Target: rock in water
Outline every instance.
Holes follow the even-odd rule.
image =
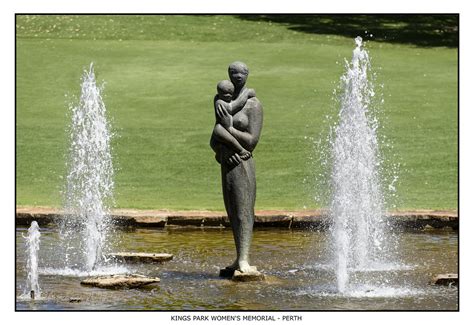
[[[259,272],[255,266],[252,266],[250,271],[244,272],[243,272],[239,270],[234,270],[229,268],[221,269],[220,272],[219,276],[227,278],[231,278],[234,281],[240,282],[261,281],[265,280],[265,276],[263,273]]]
[[[244,282],[255,281],[261,281],[265,280],[265,275],[255,269],[245,273],[238,270],[235,271],[233,276],[232,279],[234,281]]]
[[[82,280],[80,284],[85,285],[94,286],[99,288],[114,289],[118,289],[135,288],[151,284],[160,282],[160,279],[155,277],[151,278],[142,275],[136,274],[127,274],[123,275],[112,275],[93,277]]]
[[[444,285],[448,286],[453,285],[457,286],[459,283],[458,274],[439,274],[433,278],[431,284],[434,285]]]
[[[141,263],[159,263],[173,259],[173,254],[161,253],[149,253],[127,252],[120,252],[116,253],[112,253],[107,255],[108,258],[115,258],[126,262]]]

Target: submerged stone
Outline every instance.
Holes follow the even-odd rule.
[[[235,270],[230,268],[225,268],[220,270],[220,274],[219,275],[220,277],[229,278],[233,280],[233,281],[242,282],[259,281],[263,281],[265,280],[265,276],[263,273],[259,272],[255,266],[252,266],[250,271],[244,272],[243,272],[239,270]]]
[[[114,258],[128,262],[141,263],[159,263],[167,261],[172,260],[173,256],[172,254],[162,253],[148,253],[126,252],[119,252],[117,253],[112,253],[107,255],[108,258]]]
[[[453,285],[456,286],[460,283],[459,282],[458,274],[439,274],[433,278],[431,284],[434,285],[442,285],[449,286]]]
[[[262,273],[256,270],[256,267],[255,269],[247,272],[242,272],[238,270],[235,271],[233,276],[232,279],[234,281],[244,282],[255,281],[261,281],[265,280],[265,275]]]
[[[152,278],[137,274],[126,274],[122,275],[112,275],[102,276],[87,278],[81,281],[81,285],[87,285],[96,287],[100,288],[113,289],[120,289],[135,288],[151,284],[160,282],[160,279],[156,277]]]

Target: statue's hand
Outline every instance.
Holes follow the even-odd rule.
[[[226,161],[227,165],[231,167],[235,167],[239,165],[242,161],[242,160],[239,155],[240,154],[235,153],[231,155],[226,159]]]
[[[219,104],[217,104],[216,110],[218,121],[225,129],[228,129],[233,126],[233,120],[232,115],[229,114],[223,105]]]
[[[218,117],[224,114],[223,113],[223,112],[225,109],[222,103],[215,102],[215,108],[216,116]]]
[[[254,89],[250,88],[249,87],[246,91],[247,97],[249,98],[256,97],[256,93]]]

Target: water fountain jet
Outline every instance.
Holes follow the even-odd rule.
[[[346,71],[341,78],[341,85],[342,91],[340,100],[339,123],[332,129],[331,152],[332,168],[330,178],[331,196],[329,213],[333,223],[331,230],[338,292],[345,293],[349,288],[352,276],[357,271],[373,269],[375,264],[386,260],[388,252],[384,199],[382,191],[380,154],[377,136],[378,121],[370,110],[373,105],[372,101],[375,95],[368,52],[364,49],[361,37],[357,37],[351,63],[346,62]]]
[[[89,70],[84,71],[82,78],[81,95],[78,104],[69,106],[71,117],[69,157],[67,161],[68,174],[66,179],[65,202],[65,212],[67,216],[62,228],[62,233],[67,241],[79,231],[82,238],[78,247],[68,245],[66,249],[66,261],[72,255],[79,255],[80,263],[85,270],[89,272],[95,270],[103,258],[107,243],[108,232],[111,225],[109,219],[109,206],[113,199],[113,191],[114,187],[112,158],[110,146],[111,138],[110,126],[106,116],[106,107],[102,99],[102,88],[97,85],[92,63]]]
[[[26,239],[25,244],[28,259],[27,260],[27,268],[28,272],[27,277],[27,290],[24,295],[29,294],[31,300],[33,300],[40,297],[40,290],[38,276],[38,255],[40,240],[40,229],[38,224],[36,221],[32,221],[31,225],[28,230],[28,235],[24,238]]]

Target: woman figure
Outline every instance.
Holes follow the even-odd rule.
[[[244,161],[238,153],[233,150],[233,146],[219,141],[213,134],[210,144],[216,155],[216,160],[221,164],[222,186],[225,206],[232,228],[237,254],[236,260],[226,269],[232,272],[238,270],[244,273],[257,270],[249,265],[249,250],[252,238],[254,219],[254,209],[256,194],[255,164],[252,155]],[[246,151],[253,152],[258,142],[262,128],[263,116],[263,107],[256,97],[249,97],[242,109],[232,115],[218,102],[215,106],[217,123],[221,125]],[[245,86],[248,75],[248,68],[243,62],[233,62],[228,68],[229,77],[235,88],[233,95],[233,100],[237,100],[241,94],[248,92]]]

